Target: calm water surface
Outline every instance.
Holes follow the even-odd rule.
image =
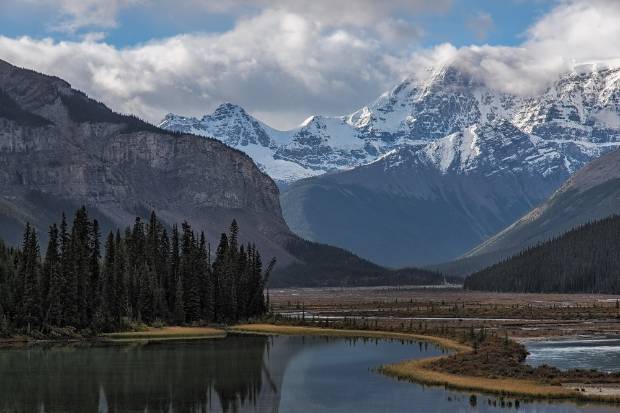
[[[442,353],[437,348],[418,343],[404,343],[397,341],[383,341],[332,339],[316,337],[282,337],[233,336],[223,339],[197,341],[148,343],[106,346],[58,346],[0,350],[0,412],[167,412],[360,412],[507,412],[605,412],[620,411],[605,407],[534,403],[519,400],[517,409],[514,399],[500,400],[493,397],[446,391],[440,388],[430,388],[391,379],[372,370],[379,365],[400,360],[432,356]]]

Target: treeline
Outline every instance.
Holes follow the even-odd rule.
[[[465,289],[480,290],[518,292],[540,292],[547,293],[556,292],[575,293],[579,292],[594,293],[620,293],[620,216],[612,216],[605,219],[580,226],[557,238],[525,250],[513,257],[476,273],[467,278],[464,285]]]
[[[54,327],[67,327],[94,332],[113,331],[126,328],[134,322],[179,324],[192,323],[229,323],[260,316],[266,312],[268,303],[264,295],[264,287],[275,260],[264,271],[260,255],[254,245],[239,245],[239,226],[233,220],[228,234],[222,234],[213,258],[204,233],[196,234],[188,223],[172,227],[170,234],[153,212],[148,222],[136,218],[135,223],[123,231],[110,232],[102,249],[98,222],[89,218],[86,208],[82,207],[76,213],[70,229],[63,214],[62,223],[52,225],[49,230],[49,243],[42,259],[37,234],[31,224],[26,226],[21,249],[16,249],[0,244],[0,333],[16,332],[46,331]]]

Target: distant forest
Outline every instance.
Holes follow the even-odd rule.
[[[268,303],[264,295],[264,287],[275,260],[264,271],[260,255],[254,245],[241,246],[238,239],[239,228],[234,220],[228,234],[222,234],[213,260],[204,233],[196,234],[188,223],[171,227],[170,235],[153,211],[148,222],[136,218],[134,225],[107,235],[102,258],[99,223],[89,218],[86,208],[82,207],[76,213],[70,229],[63,214],[61,225],[53,224],[49,230],[49,243],[42,259],[36,231],[27,223],[21,248],[11,248],[0,242],[0,335],[15,333],[34,333],[48,334],[58,327],[89,333],[123,330],[136,323],[229,323],[260,316],[267,311]]]
[[[620,293],[620,216],[613,216],[578,227],[554,239],[528,249],[513,257],[476,273],[467,278],[464,285],[465,289],[510,292],[536,292],[549,293],[553,292],[574,293],[580,292],[591,293]]]

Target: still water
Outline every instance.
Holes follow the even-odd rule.
[[[596,369],[607,372],[616,372],[620,371],[620,337],[580,337],[575,338],[539,341],[532,341],[525,343],[530,354],[527,359],[528,363],[535,366],[546,364],[555,366],[561,369],[579,368],[582,369]]]
[[[429,388],[383,376],[372,369],[382,364],[408,359],[437,355],[442,352],[434,346],[396,341],[354,340],[314,337],[230,336],[222,339],[99,346],[58,346],[0,350],[0,412],[142,412],[357,412],[451,412],[610,412],[619,410],[603,407],[537,403],[447,391],[441,388]]]

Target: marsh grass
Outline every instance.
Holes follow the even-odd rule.
[[[142,331],[111,333],[103,335],[103,337],[116,341],[125,340],[149,340],[156,339],[161,340],[184,339],[207,338],[213,338],[226,337],[226,331],[209,327],[163,327],[161,328],[150,328]]]

